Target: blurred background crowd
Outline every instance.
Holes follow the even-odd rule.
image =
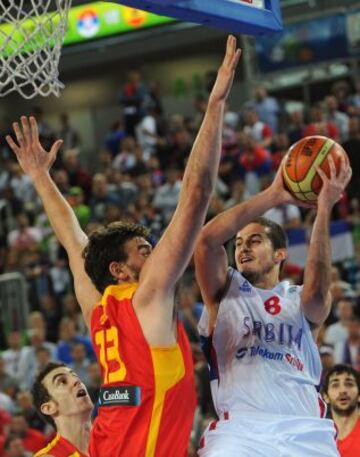
[[[11,123],[7,119],[0,124],[0,297],[3,307],[0,322],[0,456],[20,457],[30,455],[42,447],[53,432],[38,416],[33,409],[30,391],[36,373],[51,360],[65,362],[77,372],[87,386],[94,403],[101,382],[99,370],[74,292],[66,254],[56,240],[30,179],[23,174],[5,141],[5,135],[11,132]],[[341,143],[349,156],[353,171],[351,183],[332,213],[332,232],[334,244],[339,231],[346,237],[346,243],[334,248],[336,252],[332,273],[333,308],[318,340],[324,374],[336,363],[348,363],[360,371],[360,85],[337,81],[324,99],[290,112],[262,86],[257,86],[246,102],[226,111],[223,132],[222,156],[217,186],[209,208],[208,219],[251,196],[268,186],[291,144],[308,135],[325,135]],[[87,132],[77,130],[72,123],[71,113],[61,114],[57,129],[48,121],[46,110],[34,106],[31,112],[38,119],[42,144],[48,149],[55,139],[62,138],[64,143],[52,171],[54,181],[73,209],[83,229],[88,232],[100,225],[125,219],[145,225],[150,229],[155,243],[167,225],[177,205],[183,171],[206,108],[211,83],[194,97],[192,114],[169,114],[157,87],[143,80],[140,72],[132,71],[119,93],[119,117],[115,118],[91,167],[81,161],[82,141]],[[197,327],[203,304],[190,265],[179,287],[178,308],[193,348],[198,402],[189,454],[193,456],[202,431],[214,414],[210,394],[206,363],[201,353]],[[303,259],[315,212],[288,205],[269,210],[265,216],[285,226],[290,238],[290,258],[283,270],[283,277],[301,284],[304,264]],[[228,250],[231,260],[233,248],[230,243]]]

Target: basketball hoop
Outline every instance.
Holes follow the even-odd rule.
[[[25,99],[30,99],[38,95],[45,96],[52,94],[59,96],[60,90],[65,86],[60,82],[58,67],[62,45],[67,26],[68,13],[72,0],[0,0],[0,23],[4,25],[0,29],[0,98],[12,92],[19,92]]]

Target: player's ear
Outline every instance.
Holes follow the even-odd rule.
[[[322,395],[322,397],[327,404],[330,404],[330,400],[328,396],[325,392],[322,392],[321,397]],[[360,398],[359,399],[360,401]]]
[[[42,404],[40,409],[42,414],[46,416],[51,416],[55,414],[59,410],[55,401],[50,400],[50,401],[47,402]]]
[[[275,261],[277,264],[281,264],[283,261],[287,259],[288,254],[287,249],[283,248],[282,248],[275,250]]]
[[[111,274],[114,278],[118,280],[125,281],[128,279],[128,275],[126,272],[124,267],[125,267],[124,263],[114,261],[112,262],[111,262],[109,266],[109,270]]]

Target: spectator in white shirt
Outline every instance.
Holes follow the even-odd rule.
[[[177,205],[180,191],[181,187],[181,182],[179,179],[180,170],[174,168],[170,168],[166,174],[167,182],[156,190],[154,198],[152,203],[155,208],[162,211],[166,222],[169,222],[171,217],[175,210]]]
[[[22,345],[20,332],[16,331],[12,331],[8,333],[7,339],[8,349],[2,352],[1,356],[4,363],[6,372],[10,375],[18,379],[18,375],[19,361],[23,352],[25,348]]]
[[[326,330],[324,339],[326,343],[331,344],[334,346],[338,343],[344,342],[348,337],[348,324],[349,320],[353,317],[353,309],[352,300],[344,298],[339,300],[336,306],[335,315],[339,320],[335,323],[330,325]]]

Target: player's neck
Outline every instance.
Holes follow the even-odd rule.
[[[81,417],[77,416],[66,416],[57,419],[57,431],[59,435],[60,435],[76,447],[80,451],[86,455],[87,455],[88,451],[89,440],[91,425],[91,412],[89,413],[84,413]]]
[[[258,279],[252,284],[255,287],[263,289],[268,289],[270,290],[274,288],[279,282],[278,272],[272,271]]]
[[[343,439],[347,437],[352,431],[356,425],[356,424],[359,419],[359,410],[358,408],[353,411],[351,415],[347,416],[339,415],[334,412],[335,411],[332,412],[334,420],[338,429],[338,439],[342,440]]]

